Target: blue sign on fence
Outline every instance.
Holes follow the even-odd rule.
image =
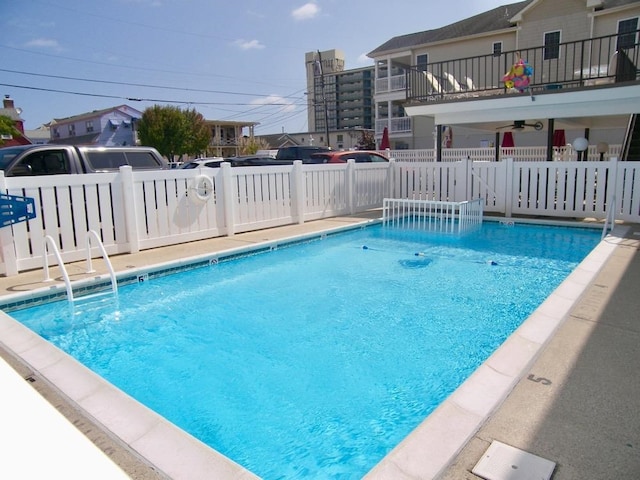
[[[34,199],[29,197],[15,196],[14,195],[0,194],[0,227],[4,227],[13,224],[35,218],[36,216]]]

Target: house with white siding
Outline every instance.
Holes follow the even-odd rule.
[[[116,146],[136,145],[137,141],[136,130],[136,123],[142,116],[142,112],[126,105],[122,105],[90,112],[66,118],[54,119],[50,124],[50,132],[51,138],[49,143],[58,144],[83,145]]]
[[[640,0],[526,0],[508,4],[440,28],[394,37],[373,50],[367,55],[375,61],[375,82],[376,138],[381,139],[385,127],[389,134],[392,149],[442,148],[442,134],[448,127],[452,140],[446,145],[460,148],[493,145],[503,142],[504,132],[510,132],[517,146],[551,144],[556,131],[562,131],[568,143],[579,137],[585,137],[590,144],[624,144],[640,107],[640,83],[638,79]],[[513,88],[504,77],[521,59],[528,68],[527,86],[521,89]]]

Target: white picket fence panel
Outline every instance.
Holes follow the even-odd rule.
[[[492,147],[475,147],[471,148],[441,148],[441,162],[456,162],[467,159],[471,159],[475,161],[487,161],[494,162],[496,158],[496,149]],[[498,147],[498,155],[499,161],[510,158],[516,161],[539,161],[546,158],[547,152],[547,146],[527,146],[523,147]],[[435,149],[417,149],[415,150],[389,150],[380,152],[399,162],[437,162],[437,153]],[[577,153],[571,145],[560,147],[552,147],[552,157],[554,161],[577,161]],[[612,158],[620,158],[623,145],[609,145],[607,153],[603,155],[603,160],[608,160]],[[586,161],[601,161],[601,156],[597,149],[597,145],[589,145],[586,154]]]
[[[43,266],[44,237],[48,235],[55,239],[64,262],[83,260],[86,255],[85,237],[88,230],[95,230],[109,255],[124,253],[277,226],[354,213],[382,207],[384,197],[459,203],[482,198],[485,211],[505,215],[532,215],[556,218],[606,218],[610,205],[615,205],[614,219],[640,223],[640,162],[619,162],[614,159],[601,162],[524,162],[508,159],[504,161],[398,162],[369,164],[302,165],[230,168],[226,163],[220,169],[135,171],[126,166],[116,173],[5,178],[0,171],[0,192],[34,198],[37,218],[0,228],[0,274],[9,275]],[[197,199],[196,181],[203,174],[213,188],[210,197],[204,201]]]

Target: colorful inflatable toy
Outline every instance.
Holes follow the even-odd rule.
[[[533,72],[533,68],[527,63],[521,59],[512,66],[509,72],[502,77],[502,79],[507,89],[515,89],[521,92],[525,91],[529,86]]]

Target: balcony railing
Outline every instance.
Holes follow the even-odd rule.
[[[407,82],[406,84],[407,79],[406,75],[397,75],[388,77],[378,78],[375,84],[375,90],[376,94],[392,92],[397,91],[401,91],[406,90]]]
[[[386,126],[390,135],[410,132],[412,131],[412,117],[394,117],[392,118],[384,119],[380,119],[376,120],[375,127],[375,131],[376,135],[381,135]]]
[[[634,82],[638,82],[639,76],[637,67],[640,51],[637,31],[539,47],[431,63],[424,66],[413,66],[406,71],[406,98],[415,102],[438,102],[519,92],[515,89],[507,89],[502,77],[521,59],[532,67],[529,88],[537,92],[584,88]]]

